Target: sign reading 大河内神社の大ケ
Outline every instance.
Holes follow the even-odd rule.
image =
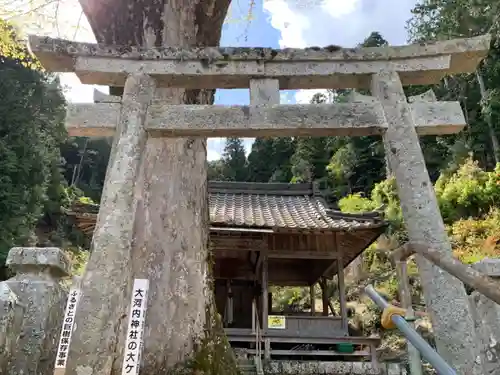
[[[122,370],[122,375],[138,375],[140,367],[140,357],[142,352],[145,317],[147,306],[147,295],[149,287],[149,280],[145,279],[135,279],[134,281],[133,290],[130,307],[129,317]]]

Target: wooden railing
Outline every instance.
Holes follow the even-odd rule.
[[[406,262],[408,257],[414,254],[418,254],[445,271],[457,278],[465,284],[482,294],[496,303],[500,305],[500,283],[492,278],[451,256],[444,256],[437,250],[421,244],[415,243],[407,243],[402,246],[392,251],[390,255],[396,266],[399,278],[399,286],[401,298],[401,307],[405,309],[407,314],[406,318],[415,318],[411,304],[410,290],[406,268],[407,266]],[[410,343],[409,342],[408,349],[410,366],[412,374],[422,374],[422,370],[420,354],[425,354]]]
[[[461,261],[451,256],[444,257],[438,250],[430,248],[422,244],[408,243],[395,250],[391,253],[391,257],[396,261],[404,261],[410,256],[415,253],[419,254],[434,264],[452,275],[498,304],[500,304],[500,284],[499,282],[476,270],[472,267],[462,263]]]

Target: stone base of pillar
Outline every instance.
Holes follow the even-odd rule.
[[[0,373],[9,375],[26,374],[51,374],[54,369],[61,325],[63,319],[67,293],[61,286],[59,282],[61,277],[69,276],[69,262],[62,251],[57,248],[19,248],[12,248],[8,255],[6,264],[16,273],[14,277],[0,284]]]
[[[494,302],[478,292],[474,291],[469,297],[469,301],[476,330],[476,337],[479,344],[480,353],[484,371],[484,374],[500,374],[500,306]],[[498,259],[486,259],[474,264],[474,268],[488,276],[496,279],[500,279],[500,258]]]

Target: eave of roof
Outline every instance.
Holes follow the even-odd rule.
[[[350,230],[384,227],[387,225],[379,212],[348,214],[331,209],[321,196],[319,191],[313,183],[290,184],[286,183],[259,183],[210,181],[208,187],[210,203],[210,217],[212,225],[220,225],[247,228],[271,228],[277,231],[290,230],[312,230],[327,231]]]
[[[261,183],[214,181],[209,181],[208,185],[210,213],[210,224],[214,227],[245,231],[249,230],[270,232],[279,231],[313,231],[317,232],[348,231],[386,227],[387,223],[379,212],[371,212],[351,214],[331,209],[323,199],[313,183],[290,184],[286,183]],[[77,202],[67,214],[77,216],[87,221],[95,220],[99,209],[99,205],[90,205]]]

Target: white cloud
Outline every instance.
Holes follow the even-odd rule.
[[[303,37],[303,31],[311,26],[308,18],[291,9],[286,0],[264,0],[263,8],[271,14],[270,23],[276,29],[281,31],[281,39],[279,42],[280,47],[283,48],[289,47],[302,48],[306,46],[306,42]]]
[[[64,93],[65,97],[68,102],[77,103],[88,103],[93,102],[93,93],[95,88],[104,93],[104,94],[108,94],[109,90],[107,86],[87,85],[83,85],[80,81],[76,74],[72,73],[64,73],[59,75],[61,83],[64,89]]]
[[[327,90],[323,89],[319,90],[300,90],[296,93],[295,97],[296,103],[302,104],[306,104],[310,103],[313,97],[316,93],[321,93],[327,96],[327,98],[329,94],[328,94]]]
[[[221,154],[214,150],[215,149],[210,148],[210,140],[208,141],[207,150],[207,159],[208,161],[212,161],[217,160],[221,158]]]
[[[207,142],[207,161],[217,160],[221,158],[224,151],[225,143],[227,138],[209,138]],[[245,153],[247,157],[251,151],[251,148],[255,138],[242,138],[244,149],[245,147]]]
[[[340,0],[342,1],[334,0],[327,0],[322,3],[321,8],[330,14],[333,18],[337,18],[348,15],[353,13],[360,4],[360,0]]]
[[[356,10],[359,5],[361,0],[264,0],[263,7],[270,15],[270,22],[273,27],[281,32],[281,39],[279,42],[281,48],[302,48],[313,45],[319,45],[317,38],[309,38],[308,33],[312,30],[317,30],[318,34],[322,34],[329,26],[323,21],[336,22],[340,18],[351,14]]]
[[[207,141],[207,160],[210,161],[217,160],[221,158],[223,151],[225,143],[225,138],[219,138],[221,137],[217,138],[209,138]]]
[[[307,46],[323,46],[335,44],[347,47],[352,47],[359,43],[373,31],[379,31],[392,44],[404,44],[406,40],[405,22],[411,17],[411,10],[418,0],[280,0],[264,0],[264,9],[270,15],[270,24],[281,32],[282,46],[300,48]]]
[[[339,45],[345,47],[352,47],[363,41],[372,31],[379,31],[391,44],[398,45],[405,44],[407,38],[405,28],[406,22],[411,16],[411,10],[418,0],[264,0],[264,9],[268,12],[271,25],[281,32],[280,47],[303,48],[309,46],[316,46]],[[309,90],[307,91],[298,91],[295,98],[297,102],[308,102],[314,93],[322,90]]]

